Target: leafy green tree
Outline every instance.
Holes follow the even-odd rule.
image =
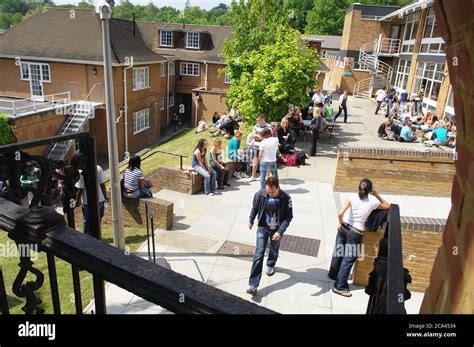
[[[294,28],[300,31],[300,32],[304,32],[306,25],[307,15],[313,8],[313,0],[286,0],[288,3],[288,7],[290,14],[289,13],[290,19],[289,24]]]
[[[341,35],[343,29],[345,16],[345,12],[350,5],[349,1],[343,0],[314,0],[314,6],[307,16],[307,24],[305,29],[305,33],[310,34],[318,34]]]
[[[307,95],[308,90],[316,85],[315,77],[319,61],[316,51],[312,49],[302,40],[299,32],[287,26],[280,25],[276,28],[274,42],[265,44],[256,49],[245,51],[237,60],[239,78],[237,80],[230,70],[232,84],[228,92],[227,103],[229,107],[235,105],[240,112],[245,115],[248,124],[254,124],[257,114],[264,113],[269,121],[279,121],[288,112],[290,105],[300,106],[307,105],[310,101]]]
[[[0,113],[0,145],[5,145],[16,142],[16,139],[14,135],[11,127],[8,122],[8,117],[5,115]]]

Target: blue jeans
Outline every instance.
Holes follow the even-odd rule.
[[[263,227],[258,227],[257,232],[257,241],[256,250],[253,261],[249,282],[249,286],[256,289],[259,285],[261,279],[263,263],[264,254],[267,247],[268,241],[270,239],[270,244],[269,255],[267,261],[267,266],[274,267],[278,258],[279,249],[280,245],[280,241],[275,241],[271,240],[271,238],[277,230],[273,231],[267,228]]]
[[[270,171],[272,175],[278,179],[278,177],[277,162],[265,162],[261,161],[260,164],[260,175],[261,191],[265,190],[266,180],[267,171]]]
[[[349,290],[349,285],[347,281],[352,267],[357,259],[358,254],[362,240],[362,235],[358,234],[351,230],[344,224],[338,231],[336,238],[336,243],[330,266],[329,277],[335,281],[334,288],[338,290]]]
[[[82,207],[83,223],[83,231],[85,234],[89,234],[89,221],[87,208],[89,207],[87,205],[83,205]],[[99,203],[99,209],[100,213],[99,218],[100,216],[99,223],[100,223],[104,215],[105,209],[104,202],[100,202],[102,203]]]
[[[216,173],[211,167],[210,169],[210,173],[203,167],[200,165],[196,165],[192,167],[198,174],[204,178],[204,188],[205,194],[214,193],[216,190],[217,182],[216,177]]]

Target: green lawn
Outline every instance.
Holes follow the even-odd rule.
[[[58,278],[58,283],[62,313],[75,313],[71,265],[63,260],[56,258],[56,267]],[[3,271],[5,284],[9,301],[10,312],[15,314],[22,313],[21,309],[26,301],[15,296],[12,292],[12,285],[20,269],[18,265],[19,261],[19,257],[1,257],[1,266]],[[43,303],[41,307],[46,311],[44,312],[52,315],[53,311],[46,256],[45,252],[40,252],[34,262],[34,267],[40,270],[45,276],[45,280],[43,286],[37,292]],[[125,228],[124,232],[126,245],[130,248],[130,252],[135,252],[146,239],[146,229],[142,228]],[[88,304],[93,297],[92,275],[85,271],[80,271],[82,299],[84,307]],[[103,225],[102,230],[102,236],[103,240],[109,243],[113,243],[113,232],[111,226],[107,225]],[[6,232],[0,230],[0,244],[3,248],[9,246],[11,247],[12,240],[8,239]],[[26,280],[34,280],[36,276],[29,274]]]
[[[153,152],[158,150],[188,156],[184,161],[184,167],[190,167],[194,149],[199,139],[204,138],[212,144],[212,138],[210,132],[195,134],[193,128],[180,134],[171,140],[153,149],[142,155],[142,169],[146,175],[162,166],[179,167],[179,157]],[[75,313],[71,267],[71,265],[57,258],[56,264],[62,313]],[[13,296],[11,288],[19,270],[17,257],[1,257],[1,264],[3,270],[11,313],[22,313],[21,308],[26,300]],[[46,257],[45,253],[40,253],[35,263],[35,267],[42,271],[45,276],[45,281],[41,289],[37,292],[43,302],[42,306],[46,313],[53,313]],[[146,228],[131,228],[125,227],[125,242],[131,252],[135,252],[146,239]],[[80,274],[83,305],[87,305],[93,297],[92,282],[92,276],[83,270]],[[102,225],[102,238],[105,242],[113,243],[113,231],[111,225]],[[0,231],[0,244],[6,245],[12,241],[7,238],[6,232]],[[244,125],[241,130],[244,132],[243,143],[248,132]],[[225,148],[229,140],[222,137]],[[35,276],[29,275],[26,280],[33,280]],[[81,221],[77,220],[77,225],[81,225]]]

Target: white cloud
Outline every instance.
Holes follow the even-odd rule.
[[[175,8],[180,9],[184,8],[186,0],[130,0],[131,3],[136,4],[145,5],[151,2],[159,7],[167,6],[171,6]],[[217,6],[221,3],[224,3],[230,6],[231,0],[190,0],[192,6],[199,6],[206,9],[210,9]],[[80,0],[53,0],[55,4],[76,4],[80,2]],[[94,3],[97,4],[101,1],[99,0],[93,0]],[[116,4],[120,3],[120,0],[115,0]]]

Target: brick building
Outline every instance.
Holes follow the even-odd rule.
[[[104,98],[104,86],[101,25],[98,15],[92,10],[47,9],[30,17],[0,36],[0,112],[9,115],[18,141],[23,141],[77,131],[88,130],[96,137],[98,156],[107,156],[107,140]],[[230,83],[225,72],[225,66],[220,55],[225,38],[229,38],[232,32],[230,27],[178,25],[136,22],[116,19],[111,19],[110,26],[119,156],[136,152],[160,138],[162,128],[170,123],[174,112],[180,113],[184,121],[193,125],[202,117],[210,118],[214,111],[226,111],[225,98]],[[74,142],[53,148],[39,149],[36,154],[44,152],[51,157],[61,159],[73,150]]]
[[[325,62],[330,70],[330,89],[347,90],[354,95],[364,97],[372,96],[377,89],[383,86],[392,86],[400,93],[407,90],[409,96],[423,95],[423,111],[432,111],[439,117],[445,116],[454,117],[454,107],[450,81],[446,65],[445,44],[440,32],[432,0],[420,0],[402,8],[398,7],[354,4],[346,11],[344,27],[340,52],[327,52]]]

